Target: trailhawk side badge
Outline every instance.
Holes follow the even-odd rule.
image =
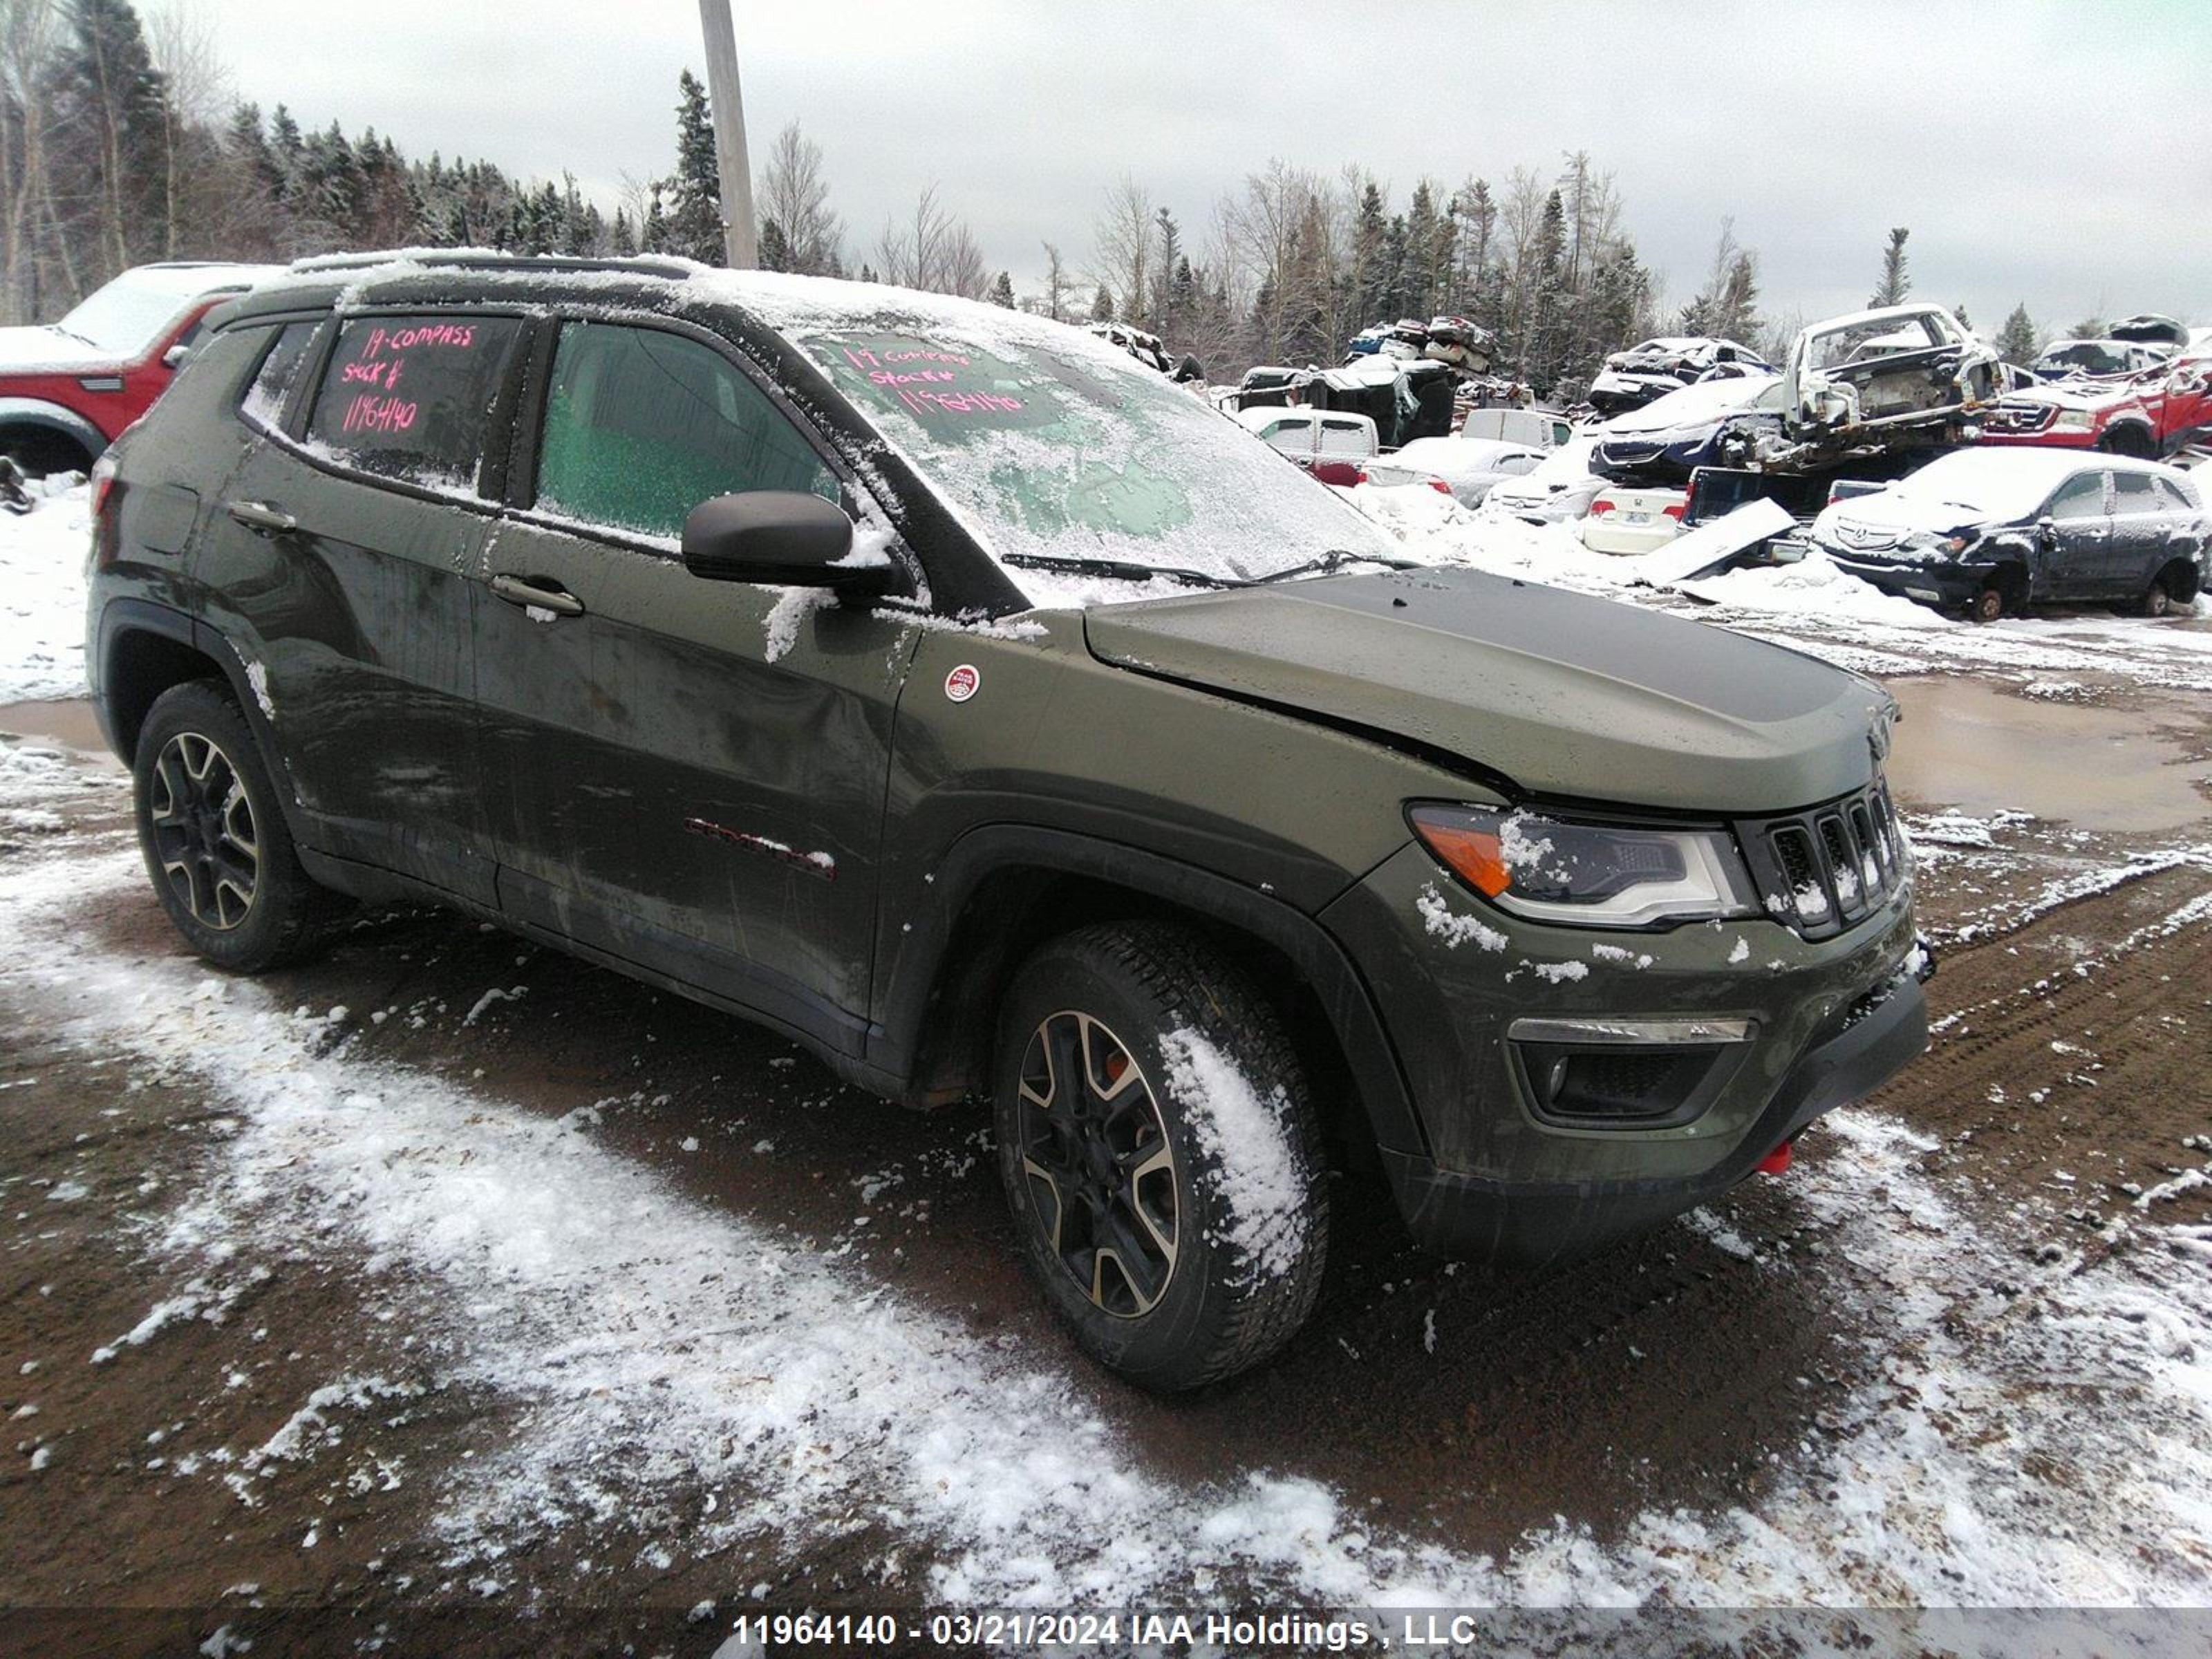
[[[963,664],[955,667],[947,674],[944,685],[945,693],[948,699],[956,703],[963,703],[975,696],[980,685],[980,673],[972,665]]]

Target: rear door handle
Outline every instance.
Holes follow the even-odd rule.
[[[253,533],[266,537],[275,537],[292,533],[298,529],[297,521],[293,516],[264,502],[247,501],[234,501],[226,504],[226,511],[234,520]]]
[[[550,579],[530,579],[511,574],[501,574],[493,576],[489,586],[494,595],[512,605],[549,612],[556,617],[572,617],[583,614],[586,608],[582,601]]]

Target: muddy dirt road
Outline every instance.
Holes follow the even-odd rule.
[[[517,1650],[483,1610],[565,1609],[563,1628],[657,1651],[713,1652],[743,1609],[1236,1596],[1310,1603],[1658,1595],[1687,1603],[2212,1600],[2205,1291],[2212,1273],[2212,697],[2118,686],[2057,702],[1982,680],[1899,681],[1908,711],[1897,769],[1921,852],[1923,923],[1940,947],[1935,1050],[1893,1088],[1801,1142],[1796,1169],[1577,1268],[1518,1277],[1433,1261],[1407,1244],[1381,1192],[1344,1181],[1324,1304],[1304,1336],[1258,1375],[1166,1403],[1105,1380],[1061,1340],[1016,1271],[981,1114],[908,1115],[840,1086],[811,1059],[748,1027],[447,915],[404,911],[362,918],[323,961],[247,986],[185,962],[136,865],[121,779],[70,704],[0,709],[0,1549],[7,1605],[52,1610],[18,1627],[62,1650],[113,1607],[135,1607],[125,1646],[165,1650],[282,1633],[261,1650],[318,1650],[453,1608],[455,1650]]]

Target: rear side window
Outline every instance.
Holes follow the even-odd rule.
[[[343,324],[308,421],[304,438],[309,449],[351,467],[433,489],[474,494],[490,409],[520,325],[513,319],[461,315],[360,318]]]
[[[1369,447],[1364,427],[1356,422],[1324,419],[1320,447],[1326,453],[1358,454],[1366,453]]]
[[[682,335],[622,325],[570,322],[562,329],[550,385],[538,468],[536,504],[562,517],[665,539],[679,538],[685,519],[700,503],[721,495],[757,490],[793,490],[840,500],[840,482],[798,429],[752,381],[718,351]]]
[[[2115,474],[2116,514],[2154,513],[2160,509],[2153,478],[2148,475],[2130,472]]]
[[[240,404],[240,415],[247,423],[268,433],[278,430],[288,398],[299,377],[318,326],[313,321],[289,323],[278,331]]]
[[[2101,516],[2106,512],[2104,502],[2104,476],[2100,471],[2079,475],[2068,483],[2053,498],[2049,510],[2051,517],[2057,520],[2075,520]]]
[[[2196,510],[2194,504],[2179,486],[2164,477],[2154,480],[2157,494],[2159,506],[2166,512],[2192,512]]]

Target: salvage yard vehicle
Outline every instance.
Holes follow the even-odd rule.
[[[1478,507],[1496,484],[1530,473],[1546,459],[1546,451],[1515,442],[1462,438],[1417,439],[1388,458],[1392,465],[1441,479],[1450,494],[1463,506]]]
[[[1413,1237],[1443,1252],[1547,1262],[1653,1225],[1780,1164],[1808,1123],[1878,1087],[1926,1043],[1911,859],[1882,777],[1895,704],[1872,683],[1747,636],[1472,570],[1411,567],[1379,528],[1123,350],[1044,319],[895,288],[651,261],[416,256],[308,263],[222,312],[167,398],[119,443],[95,489],[88,644],[98,718],[134,777],[136,821],[155,894],[185,939],[212,963],[254,972],[306,952],[345,901],[434,901],[787,1034],[853,1084],[917,1106],[988,1096],[1019,1249],[1043,1297],[1091,1355],[1147,1387],[1182,1389],[1235,1374],[1285,1344],[1314,1306],[1328,1247],[1332,1158],[1380,1171]]]
[[[57,323],[0,329],[0,454],[13,459],[27,475],[88,471],[112,440],[145,411],[168,383],[212,306],[276,273],[276,267],[209,263],[149,264],[127,270],[87,297]]]
[[[1685,386],[1707,379],[1775,372],[1755,351],[1737,343],[1705,337],[1661,337],[1608,356],[1590,386],[1586,399],[1601,416],[1611,416],[1637,409]]]
[[[1609,478],[1631,484],[1685,484],[1698,467],[1735,465],[1765,446],[1780,430],[1784,390],[1780,377],[1764,372],[1738,379],[1726,379],[1682,387],[1635,410],[1609,418],[1595,430],[1591,469]]]
[[[1640,489],[1617,485],[1606,488],[1594,500],[1578,530],[1583,544],[1592,551],[1616,555],[1638,555],[1666,544],[1680,535],[1688,496],[1683,489],[1654,488]]]
[[[2132,374],[2160,364],[2172,355],[2172,348],[2159,349],[2144,343],[2113,339],[2069,339],[2053,342],[2040,351],[2029,367],[2038,380],[2056,381],[2086,377],[2104,377]]]
[[[2212,434],[2212,356],[2191,352],[2120,379],[2086,380],[2049,385],[2001,398],[1981,422],[1980,441],[1987,444],[2098,449],[2136,458],[2158,459]]]
[[[1376,456],[1380,447],[1375,422],[1362,414],[1330,412],[1301,406],[1238,410],[1231,417],[1284,455],[1308,468],[1323,460],[1356,460]]]
[[[1786,446],[1774,459],[1838,453],[1874,445],[1944,447],[1962,438],[1970,416],[1992,399],[1998,385],[1996,350],[1967,332],[1946,309],[1933,306],[1905,305],[1846,314],[1815,323],[1798,333],[1784,377],[1782,410]]]
[[[1480,511],[1487,519],[1512,519],[1532,526],[1580,520],[1608,481],[1590,470],[1593,439],[1585,433],[1548,453],[1540,465],[1523,476],[1498,481],[1487,491]]]
[[[1886,591],[1989,622],[2046,601],[2118,602],[2154,618],[2193,601],[2204,582],[2212,531],[2194,482],[2183,471],[2152,462],[2047,451],[1978,449],[1946,455],[1887,489],[1837,501],[1815,519],[1809,538],[1838,565]]]

